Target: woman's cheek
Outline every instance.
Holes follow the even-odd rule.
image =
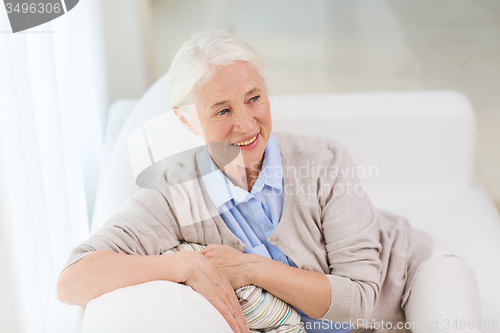
[[[212,142],[226,142],[229,134],[229,131],[231,127],[228,121],[224,120],[225,121],[221,121],[214,123],[210,124],[205,130],[206,130],[205,134],[209,134],[210,136],[209,141]]]
[[[257,116],[260,122],[265,124],[269,123],[271,118],[270,116],[270,112],[269,108],[264,105],[257,109],[255,113]]]

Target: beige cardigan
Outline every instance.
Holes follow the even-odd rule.
[[[354,322],[358,319],[397,323],[405,321],[403,308],[409,296],[411,286],[421,263],[429,257],[433,247],[432,238],[428,233],[411,228],[406,218],[388,212],[375,209],[366,194],[361,190],[353,161],[346,149],[337,141],[328,139],[275,133],[282,157],[284,192],[284,206],[281,220],[268,240],[296,263],[299,268],[326,274],[331,283],[331,302],[329,310],[321,319],[343,322]],[[231,232],[217,212],[207,193],[198,169],[199,149],[181,162],[172,165],[158,177],[156,184],[159,189],[143,189],[131,198],[123,210],[111,218],[91,237],[72,251],[66,267],[79,260],[92,251],[109,250],[124,254],[147,255],[158,255],[176,246],[182,241],[197,243],[206,245],[210,243],[227,244],[240,251],[245,251],[245,245]]]

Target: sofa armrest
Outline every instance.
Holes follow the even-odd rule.
[[[193,332],[216,333],[231,333],[232,329],[224,318],[208,300],[188,286],[168,281],[153,281],[145,283],[118,289],[107,293],[90,301],[87,305],[83,321],[81,333],[129,333],[146,332],[150,333],[171,332],[184,333]]]

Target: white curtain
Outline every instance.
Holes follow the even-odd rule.
[[[107,101],[100,9],[98,0],[86,0],[80,2],[72,11],[54,21],[18,34],[6,33],[10,28],[6,13],[0,9],[0,103],[0,252],[0,269],[4,293],[0,297],[1,308],[9,308],[9,322],[0,323],[0,332],[41,333],[76,333],[81,308],[62,304],[57,300],[56,282],[71,250],[89,236],[89,220],[87,212],[86,195],[96,187],[100,162],[101,135]]]

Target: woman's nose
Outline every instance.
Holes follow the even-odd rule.
[[[254,129],[255,125],[255,120],[254,116],[252,112],[246,108],[242,108],[236,114],[234,119],[234,123],[235,129],[245,133],[250,132]]]

